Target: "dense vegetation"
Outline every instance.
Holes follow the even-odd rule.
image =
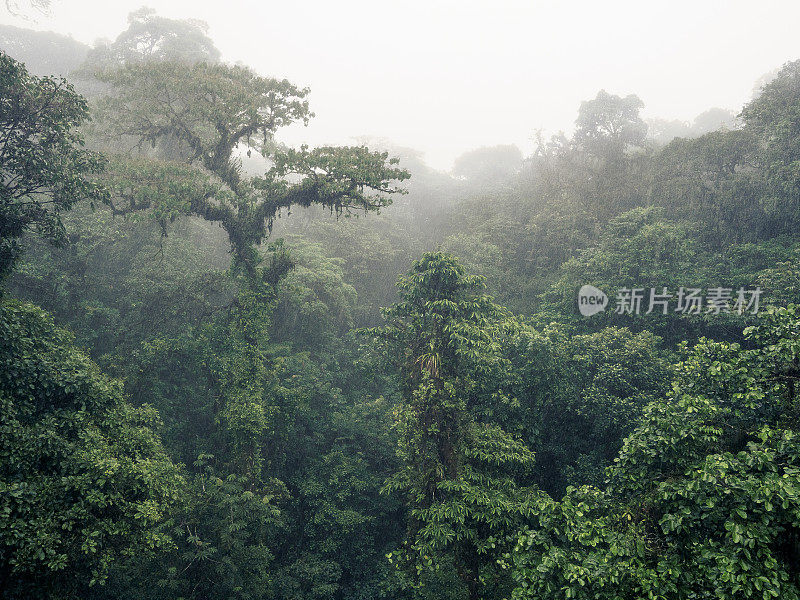
[[[578,107],[575,134],[543,139],[529,158],[510,145],[475,150],[458,159],[452,176],[430,170],[414,151],[371,140],[353,147],[288,148],[275,139],[282,127],[311,120],[307,89],[224,63],[200,22],[165,19],[143,8],[115,41],[91,49],[57,36],[3,28],[0,58],[0,468],[0,588],[5,598],[116,599],[612,599],[800,598],[800,61],[787,63],[734,118],[714,108],[689,125],[641,120],[642,101],[601,91]],[[672,296],[666,310],[619,311],[580,316],[576,294],[584,283],[614,294],[630,287]],[[696,311],[674,309],[689,287],[709,295]],[[761,303],[736,306],[738,292],[759,288]],[[722,304],[710,302],[712,287],[729,290]]]

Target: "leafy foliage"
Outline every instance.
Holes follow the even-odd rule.
[[[107,197],[104,189],[87,179],[87,175],[99,172],[103,167],[104,161],[98,154],[82,149],[83,139],[74,129],[88,117],[87,104],[66,81],[47,77],[40,78],[30,75],[22,64],[0,51],[0,167],[3,173],[0,188],[0,276],[7,275],[20,252],[19,239],[25,232],[34,231],[55,242],[63,242],[64,233],[59,214],[81,200],[96,202],[105,201]]]
[[[142,8],[115,42],[96,46],[74,77],[93,98],[87,144],[108,151],[108,161],[83,150],[76,129],[88,116],[87,104],[64,83],[31,77],[9,58],[3,101],[22,116],[53,95],[39,136],[24,138],[25,120],[9,130],[23,146],[17,185],[44,184],[43,209],[28,212],[28,191],[7,204],[6,248],[27,250],[6,284],[7,293],[31,299],[54,315],[10,300],[0,306],[0,428],[0,587],[12,597],[159,599],[275,598],[285,600],[601,598],[797,598],[799,585],[798,310],[796,171],[797,65],[790,62],[737,119],[716,108],[689,124],[657,123],[648,140],[638,97],[601,93],[579,106],[575,135],[541,139],[525,161],[513,145],[479,149],[458,160],[452,177],[425,167],[419,153],[372,139],[351,147],[287,148],[275,140],[283,127],[310,122],[309,90],[223,62],[201,22],[169,20]],[[577,315],[574,294],[585,282],[603,287],[760,286],[773,309],[757,315]],[[85,347],[112,381],[73,346]],[[352,327],[383,321],[366,335]],[[75,330],[75,343],[52,320]]]
[[[410,572],[409,585],[424,589],[424,571],[440,569],[451,560],[471,599],[482,595],[484,586],[500,586],[491,556],[496,556],[498,543],[521,517],[529,515],[528,491],[517,486],[514,475],[523,474],[533,461],[533,455],[525,445],[493,423],[478,419],[488,403],[514,403],[504,395],[505,362],[499,351],[501,338],[514,324],[504,321],[509,315],[480,292],[484,284],[478,277],[468,276],[451,256],[431,252],[415,263],[408,277],[400,281],[401,301],[386,312],[387,326],[373,332],[388,343],[388,353],[398,361],[403,399],[396,416],[399,439],[398,453],[403,465],[384,489],[404,493],[409,511],[408,534],[402,551],[393,556]]]
[[[636,430],[627,440],[612,470],[608,488],[571,488],[562,502],[545,503],[536,526],[521,534],[514,552],[507,556],[517,584],[512,598],[613,598],[624,597],[679,598],[689,597],[796,598],[800,590],[800,574],[796,569],[800,536],[800,461],[793,375],[798,354],[797,329],[800,323],[796,306],[771,312],[762,324],[746,332],[756,346],[745,351],[735,344],[700,343],[679,365],[679,376],[667,401],[652,402]]]
[[[260,77],[245,68],[199,63],[189,66],[170,62],[130,64],[103,77],[117,92],[103,101],[100,115],[114,115],[114,131],[152,145],[162,138],[175,138],[186,150],[185,167],[163,164],[147,165],[147,161],[121,170],[139,179],[135,186],[126,175],[111,184],[121,202],[114,205],[118,213],[152,208],[162,221],[182,210],[221,224],[228,234],[237,266],[243,267],[252,281],[258,261],[254,246],[263,242],[280,210],[317,203],[339,212],[348,208],[377,209],[385,204],[385,195],[398,191],[391,182],[409,177],[384,153],[371,153],[365,147],[271,150],[274,131],[297,121],[307,123],[312,116],[305,98],[309,90],[297,88],[287,81]],[[241,146],[273,158],[273,165],[262,177],[244,179],[234,151]],[[178,168],[182,173],[180,189],[182,201],[175,206],[173,173]],[[198,172],[192,164],[202,165],[204,171]]]
[[[0,581],[9,597],[83,598],[91,588],[104,582],[114,562],[172,547],[171,538],[163,526],[182,489],[182,476],[163,451],[157,432],[160,417],[150,405],[134,408],[123,399],[121,382],[102,376],[95,365],[72,346],[69,334],[56,328],[47,314],[27,304],[6,300],[0,307],[1,418],[0,455]]]

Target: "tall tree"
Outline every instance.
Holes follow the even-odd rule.
[[[639,110],[645,105],[635,94],[622,97],[600,90],[594,99],[582,102],[576,122],[575,141],[587,150],[596,154],[612,157],[619,156],[627,150],[644,146],[647,132],[647,125],[639,115]]]
[[[374,153],[363,147],[347,148],[285,149],[272,140],[279,128],[311,119],[306,91],[287,81],[261,77],[246,68],[203,62],[134,62],[100,75],[114,92],[99,103],[99,130],[111,136],[122,136],[133,151],[113,157],[106,180],[112,191],[111,209],[117,214],[146,213],[167,232],[173,220],[188,214],[220,225],[227,235],[233,260],[231,272],[239,285],[229,306],[180,334],[157,340],[142,351],[141,360],[158,367],[153,377],[141,372],[134,376],[144,390],[153,390],[174,415],[189,406],[193,422],[175,424],[180,450],[192,473],[192,496],[182,517],[189,529],[176,562],[157,564],[154,572],[180,596],[199,598],[209,589],[219,596],[274,597],[283,584],[338,589],[338,578],[317,571],[319,564],[332,565],[326,554],[296,556],[289,541],[275,532],[289,525],[280,508],[288,500],[286,482],[291,485],[298,475],[283,470],[290,426],[305,408],[304,395],[287,390],[270,336],[279,286],[294,264],[285,245],[263,248],[275,219],[295,205],[321,205],[338,214],[352,209],[376,210],[390,203],[387,196],[401,191],[393,184],[408,177],[386,153]],[[243,172],[240,156],[255,151],[268,160],[266,173],[252,177]],[[147,145],[159,147],[159,153],[146,152]],[[279,564],[297,559],[296,565]]]
[[[763,176],[764,193],[760,201],[772,219],[773,230],[777,233],[795,231],[800,220],[800,135],[800,60],[785,64],[775,78],[764,86],[760,94],[743,109],[742,116],[745,123],[744,130],[755,138],[757,151],[751,154],[751,160]]]
[[[336,212],[357,208],[373,211],[388,204],[387,195],[401,191],[391,182],[409,177],[386,153],[374,153],[363,147],[334,147],[277,149],[272,139],[277,130],[296,122],[307,123],[312,116],[306,97],[309,90],[298,88],[287,81],[261,77],[244,67],[200,63],[188,66],[178,63],[147,63],[127,65],[103,77],[117,91],[101,104],[100,112],[118,133],[152,144],[170,135],[189,148],[184,165],[147,161],[119,164],[114,188],[117,212],[150,209],[164,225],[179,213],[191,213],[221,224],[230,239],[235,264],[253,277],[259,260],[255,248],[265,239],[281,210],[288,210],[294,205],[321,204]],[[262,177],[244,178],[236,150],[256,151],[271,161],[272,166]]]
[[[403,400],[396,417],[399,437],[398,455],[403,464],[385,489],[403,492],[408,512],[408,530],[403,549],[394,555],[405,570],[410,587],[424,594],[431,573],[454,568],[471,600],[475,600],[492,589],[499,594],[505,580],[494,564],[509,528],[532,510],[537,491],[518,487],[516,478],[524,475],[534,457],[522,442],[506,432],[491,418],[501,405],[515,403],[509,396],[508,363],[499,352],[501,339],[514,327],[507,314],[484,294],[482,279],[468,275],[453,257],[442,253],[428,253],[415,263],[409,275],[400,281],[401,302],[387,311],[387,326],[374,332],[388,343],[388,354],[399,370]]]
[[[208,24],[195,19],[179,20],[158,16],[152,8],[143,7],[128,15],[128,27],[112,43],[101,43],[88,54],[83,70],[93,70],[105,68],[115,68],[123,64],[153,61],[171,61],[188,63],[201,62],[217,63],[220,58],[220,52],[208,35]]]
[[[35,232],[56,243],[65,240],[60,214],[82,200],[100,202],[108,199],[104,189],[87,177],[102,170],[104,162],[100,155],[82,148],[83,139],[76,129],[89,115],[86,103],[66,81],[48,77],[40,78],[30,75],[22,64],[0,51],[0,167],[2,174],[0,185],[0,277],[7,275],[20,253],[20,238],[27,232]]]

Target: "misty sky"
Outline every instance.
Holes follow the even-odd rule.
[[[205,19],[225,61],[246,63],[261,74],[288,78],[297,84],[311,87],[311,105],[317,115],[308,128],[289,131],[280,137],[289,143],[353,143],[353,136],[378,136],[424,151],[427,163],[446,171],[462,151],[485,145],[515,143],[528,152],[535,129],[571,131],[580,101],[593,97],[600,88],[621,95],[635,92],[646,104],[644,115],[689,120],[712,105],[738,110],[750,97],[755,79],[788,61],[800,58],[800,1],[595,1],[576,2],[408,0],[398,1],[268,0],[253,2],[234,0],[54,0],[50,13],[25,22],[0,8],[0,23],[60,32],[90,44],[98,38],[113,38],[126,27],[127,14],[145,4],[165,17]]]

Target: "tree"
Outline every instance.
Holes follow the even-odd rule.
[[[278,295],[273,323],[274,327],[271,337],[274,341],[292,343],[293,349],[314,351],[328,348],[335,339],[343,335],[353,326],[352,313],[356,303],[357,296],[353,287],[344,281],[341,269],[342,259],[326,258],[319,245],[296,242],[292,245],[293,270],[287,276]]]
[[[230,238],[235,266],[243,268],[252,281],[259,261],[255,247],[265,239],[280,211],[296,205],[321,204],[338,213],[353,208],[373,211],[389,203],[385,196],[399,191],[391,182],[409,177],[386,153],[370,153],[365,147],[276,149],[271,141],[276,130],[298,121],[305,123],[312,117],[306,98],[309,90],[297,88],[287,81],[259,77],[246,68],[200,63],[188,66],[178,63],[147,63],[128,65],[103,76],[117,91],[103,102],[100,114],[113,116],[117,132],[135,138],[141,144],[172,136],[189,149],[185,166],[141,160],[118,165],[114,187],[117,212],[152,209],[163,224],[181,213],[191,213],[221,224]],[[257,151],[272,160],[272,167],[262,177],[244,178],[234,151],[241,147]]]
[[[482,294],[482,279],[468,275],[453,257],[442,253],[428,253],[415,263],[409,275],[400,281],[401,301],[386,312],[387,325],[373,332],[388,344],[387,354],[399,370],[403,400],[396,414],[401,468],[388,482],[385,490],[403,492],[408,513],[408,529],[402,550],[392,556],[405,569],[408,585],[423,594],[431,574],[454,568],[471,600],[481,597],[488,589],[503,590],[504,579],[493,563],[513,523],[530,514],[537,491],[518,486],[514,478],[525,474],[534,457],[523,443],[491,420],[506,405],[515,405],[508,395],[508,364],[499,351],[500,341],[513,325],[506,312]]]
[[[753,175],[751,166],[755,149],[755,140],[749,131],[718,129],[694,139],[676,139],[662,149],[654,166],[651,193],[653,200],[667,209],[673,218],[699,223],[709,246],[718,248],[732,241],[742,241],[754,231],[761,236],[769,233],[765,210],[758,200],[764,186]]]
[[[623,98],[600,90],[594,100],[582,102],[576,122],[575,142],[581,147],[594,154],[611,158],[618,157],[629,149],[644,147],[647,131],[647,124],[639,117],[639,110],[645,105],[636,95],[629,95]]]
[[[3,24],[0,28],[0,45],[7,54],[24,64],[29,73],[38,76],[53,76],[66,77],[85,60],[90,47],[67,36],[51,32],[35,31]]]
[[[81,71],[118,67],[124,64],[153,61],[172,61],[186,63],[206,62],[213,63],[219,62],[220,53],[208,35],[208,24],[195,19],[177,20],[157,16],[153,9],[143,7],[128,15],[128,28],[124,31],[111,44],[99,44],[88,55]]]
[[[606,468],[612,465],[626,438],[633,430],[645,407],[667,391],[670,381],[670,365],[661,355],[660,346],[661,340],[649,332],[632,333],[629,329],[610,327],[585,335],[576,335],[574,329],[549,324],[540,331],[532,330],[521,336],[512,360],[519,384],[518,398],[525,411],[518,421],[518,431],[536,453],[535,484],[555,498],[560,498],[569,486],[604,484]]]
[[[111,566],[135,556],[148,556],[171,545],[171,538],[162,526],[183,489],[181,475],[166,455],[154,430],[160,426],[157,412],[147,404],[135,409],[123,399],[121,382],[104,377],[92,362],[72,346],[70,335],[56,327],[44,312],[28,304],[5,300],[0,307],[0,409],[0,586],[8,598],[86,598],[93,587],[104,584]]]
[[[684,352],[668,399],[650,403],[609,473],[607,488],[571,488],[562,502],[544,503],[532,526],[521,534],[514,552],[507,555],[517,583],[512,598],[551,598],[604,599],[636,597],[683,598],[800,598],[800,525],[800,441],[797,430],[797,370],[799,314],[796,305],[768,312],[760,323],[744,332],[752,346],[704,341]]]
[[[151,144],[170,135],[188,149],[184,164],[141,158],[132,160],[120,158],[111,170],[112,208],[117,214],[148,210],[166,232],[168,223],[183,214],[192,214],[220,224],[227,233],[233,256],[232,272],[240,274],[242,285],[228,315],[220,317],[209,332],[196,340],[199,357],[216,347],[211,364],[219,363],[219,371],[210,375],[221,393],[213,402],[213,416],[228,450],[227,465],[231,470],[244,469],[258,482],[262,476],[264,432],[270,427],[270,392],[272,368],[266,350],[276,289],[293,264],[283,246],[276,246],[271,258],[264,266],[259,245],[265,240],[279,211],[295,205],[322,204],[336,213],[355,207],[374,211],[387,203],[385,195],[399,191],[391,182],[409,177],[384,153],[370,153],[365,147],[274,150],[271,139],[275,131],[298,120],[306,122],[310,117],[305,91],[283,81],[258,77],[246,68],[211,64],[146,63],[129,65],[105,75],[118,92],[103,102],[102,113],[120,115],[116,121],[119,132]],[[245,178],[234,152],[240,146],[269,155],[273,166],[263,177]],[[208,360],[194,366],[206,371]]]
[[[763,178],[764,194],[760,202],[772,218],[774,229],[778,232],[795,231],[800,216],[800,120],[797,115],[800,110],[800,60],[785,64],[775,78],[764,86],[760,94],[745,106],[741,114],[745,124],[744,130],[755,139],[757,151],[751,155]]]
[[[730,110],[717,107],[713,107],[701,113],[693,120],[692,131],[695,135],[704,135],[708,133],[721,130],[731,130],[735,128],[736,124],[736,116],[734,112]]]
[[[82,149],[83,139],[74,129],[88,117],[87,104],[66,81],[48,77],[40,78],[31,76],[21,64],[0,51],[0,167],[2,174],[0,185],[0,278],[9,273],[20,252],[20,238],[27,232],[35,232],[55,243],[62,243],[65,235],[59,214],[81,201],[104,202],[107,198],[104,188],[87,177],[101,171],[105,163],[99,154]]]
[[[196,319],[182,331],[153,336],[128,363],[131,385],[139,398],[152,397],[167,415],[174,452],[187,463],[191,478],[191,493],[181,517],[180,552],[143,570],[164,582],[165,592],[194,599],[208,593],[226,597],[236,594],[256,598],[302,593],[305,588],[331,591],[343,584],[326,569],[335,563],[329,553],[295,552],[292,537],[304,534],[290,518],[295,504],[317,502],[315,493],[297,482],[299,469],[314,470],[286,447],[306,433],[293,430],[319,392],[299,387],[293,375],[283,373],[284,352],[269,340],[272,332],[282,333],[281,323],[273,327],[276,303],[292,299],[287,287],[303,281],[303,269],[290,282],[285,280],[296,262],[284,244],[264,245],[275,219],[293,206],[321,205],[338,214],[354,209],[376,210],[388,203],[387,195],[400,191],[392,182],[409,177],[384,153],[374,153],[364,148],[281,149],[271,138],[280,127],[310,120],[307,92],[285,81],[259,77],[247,68],[208,63],[136,62],[100,74],[114,92],[99,103],[99,130],[131,141],[132,152],[115,155],[105,178],[112,191],[111,211],[117,214],[145,214],[167,234],[177,220],[190,215],[222,226],[233,256],[230,272],[237,285],[223,309]],[[239,152],[257,152],[269,159],[268,172],[250,177],[242,170]],[[148,578],[129,574],[138,582],[131,589],[149,592]],[[277,317],[294,317],[285,301]],[[351,291],[343,286],[342,305],[345,309]],[[158,147],[158,154],[146,152],[146,145]],[[353,570],[343,563],[344,578]],[[298,499],[289,497],[289,484]]]

